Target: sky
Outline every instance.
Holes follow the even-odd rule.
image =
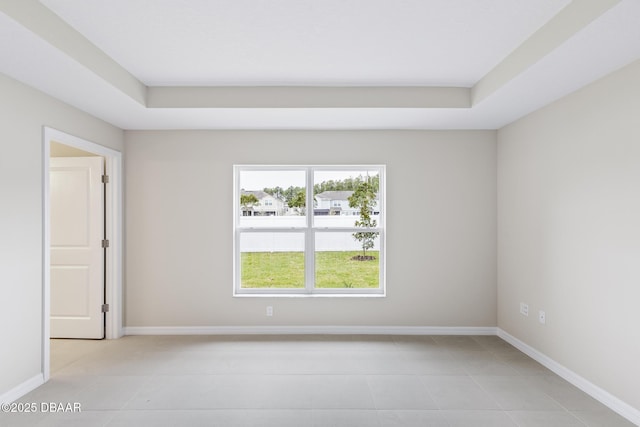
[[[289,186],[300,187],[305,187],[305,171],[240,171],[240,187],[246,190],[261,190],[265,188],[272,188],[278,186],[286,190]],[[366,169],[355,171],[315,171],[314,182],[318,183],[330,180],[343,180],[349,177],[356,177],[359,175],[366,175]],[[371,171],[369,175],[377,175],[377,171]]]

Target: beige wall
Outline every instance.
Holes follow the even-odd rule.
[[[498,131],[498,326],[636,408],[640,409],[640,310],[638,304],[640,300],[640,61]],[[519,302],[529,303],[530,317],[519,315]],[[536,321],[539,309],[546,310],[547,323],[544,327]]]
[[[0,336],[2,340],[0,347],[0,395],[41,373],[42,336],[42,183],[43,147],[42,142],[43,126],[48,126],[118,150],[122,150],[123,135],[122,131],[0,74],[0,127],[2,131],[0,165],[0,288],[2,292],[0,299]]]
[[[496,265],[495,250],[496,228],[496,147],[494,131],[462,131],[440,132],[402,131],[305,132],[299,131],[125,131],[126,159],[126,326],[345,325],[496,326]],[[387,165],[387,298],[232,298],[232,164],[265,164],[349,164],[370,163]],[[266,305],[274,306],[274,318],[265,317]],[[411,212],[423,212],[423,220],[411,220]]]

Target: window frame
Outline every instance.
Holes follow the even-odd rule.
[[[386,189],[386,165],[373,164],[325,165],[233,165],[233,296],[298,296],[303,297],[328,296],[333,297],[338,296],[351,297],[386,296]],[[305,171],[306,207],[313,207],[314,172],[321,171],[356,171],[361,170],[377,170],[379,177],[378,206],[379,210],[378,223],[376,228],[366,229],[359,227],[343,227],[315,226],[313,208],[306,210],[305,226],[269,227],[244,227],[240,225],[241,207],[239,201],[241,192],[240,174],[244,171]],[[367,230],[378,232],[379,258],[378,288],[315,288],[315,237],[317,233],[345,232],[349,233],[366,231]],[[241,266],[240,239],[242,233],[304,233],[304,254],[305,282],[303,288],[241,288]]]

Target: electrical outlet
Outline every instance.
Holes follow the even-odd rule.
[[[520,313],[525,316],[528,316],[529,309],[528,304],[520,302]]]
[[[540,310],[539,312],[539,316],[538,317],[539,323],[544,324],[546,323],[546,313],[544,311]]]
[[[271,306],[267,306],[266,309],[266,316],[270,317],[273,316],[273,307]]]

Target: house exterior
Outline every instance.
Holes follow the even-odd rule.
[[[284,201],[265,192],[260,190],[252,191],[248,191],[242,190],[241,194],[246,195],[253,194],[258,200],[258,204],[251,206],[241,206],[242,216],[280,216],[284,215],[286,208],[285,202]]]
[[[353,208],[349,206],[349,198],[355,192],[350,190],[346,191],[327,191],[320,193],[315,196],[316,204],[314,208],[314,215],[328,215],[351,216],[355,216],[359,215],[359,208]],[[377,199],[373,208],[374,213],[379,213],[379,204]]]

